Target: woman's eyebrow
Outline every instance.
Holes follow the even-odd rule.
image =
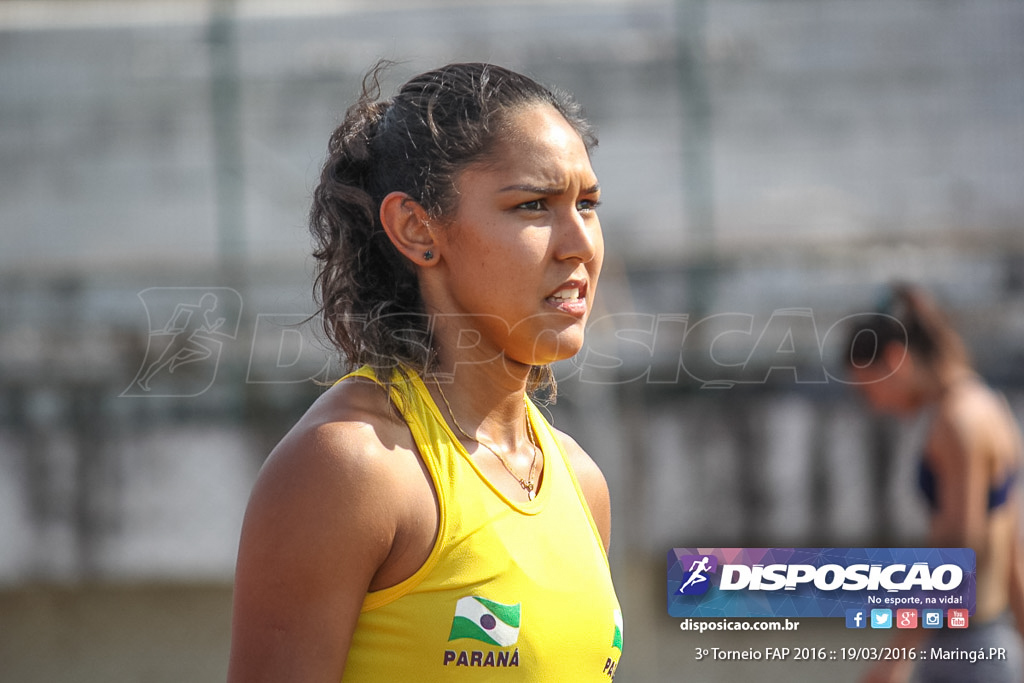
[[[555,194],[564,191],[560,188],[552,186],[548,187],[524,183],[522,184],[516,184],[501,188],[500,192],[523,192],[541,194]]]
[[[551,194],[560,194],[566,191],[564,187],[553,187],[538,186],[527,184],[515,184],[500,189],[499,192],[512,192],[514,191],[550,195]],[[596,183],[588,188],[582,188],[582,194],[595,194],[600,191],[600,185]]]

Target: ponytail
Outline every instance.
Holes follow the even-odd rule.
[[[970,364],[970,359],[964,343],[931,296],[919,287],[905,283],[894,283],[887,290],[875,314],[866,322],[862,316],[857,318],[862,321],[850,334],[849,363],[856,367],[864,367],[871,364],[877,357],[880,350],[894,342],[902,344],[918,358],[931,367],[936,368],[950,364]]]
[[[367,362],[385,379],[390,376],[388,369],[402,362],[419,369],[425,365],[424,350],[429,348],[427,327],[414,271],[388,239],[379,219],[378,160],[375,153],[375,139],[391,103],[380,99],[379,75],[387,65],[381,62],[364,78],[361,97],[347,110],[343,123],[332,133],[328,146],[328,156],[313,196],[309,222],[315,245],[313,256],[320,262],[315,282],[315,294],[327,338],[340,350],[349,368]],[[397,337],[393,332],[400,328],[404,334]]]

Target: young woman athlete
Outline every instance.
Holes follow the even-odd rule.
[[[589,158],[595,139],[574,102],[513,71],[487,64],[453,64],[411,78],[391,99],[379,99],[376,70],[364,82],[364,94],[333,133],[310,215],[319,266],[316,288],[327,332],[353,371],[323,394],[271,454],[259,475],[246,513],[237,564],[229,680],[236,683],[266,681],[608,681],[613,674],[622,648],[622,620],[607,564],[610,498],[601,471],[574,440],[549,426],[530,398],[531,391],[553,388],[549,365],[580,350],[602,263],[604,244],[596,211],[601,191]]]

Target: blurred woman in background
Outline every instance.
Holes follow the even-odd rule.
[[[1024,627],[1024,594],[1018,524],[1020,516],[1017,485],[1022,475],[1022,440],[1013,415],[1003,396],[989,388],[972,367],[965,345],[930,297],[918,287],[897,284],[879,315],[861,318],[862,322],[851,330],[849,363],[853,382],[876,411],[899,416],[928,414],[930,421],[919,465],[919,485],[930,510],[928,547],[970,547],[977,557],[976,610],[967,629],[926,631],[919,629],[899,631],[896,646],[916,647],[928,636],[928,646],[970,650],[1005,647],[1007,659],[916,662],[917,680],[924,682],[995,683],[1024,681],[1024,660],[1014,623]],[[909,680],[916,663],[907,659],[883,661],[869,671],[864,681],[871,683],[902,683]]]

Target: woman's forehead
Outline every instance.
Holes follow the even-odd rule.
[[[515,183],[540,187],[566,187],[572,179],[588,186],[596,184],[596,178],[590,164],[588,151],[581,137],[556,109],[545,104],[524,109],[512,114],[495,143],[493,151],[486,161],[466,169],[496,175],[508,175],[516,178]]]
[[[497,144],[508,146],[529,145],[546,145],[553,148],[580,147],[586,152],[586,148],[580,135],[557,109],[546,103],[538,103],[514,109],[508,114],[498,136]]]

